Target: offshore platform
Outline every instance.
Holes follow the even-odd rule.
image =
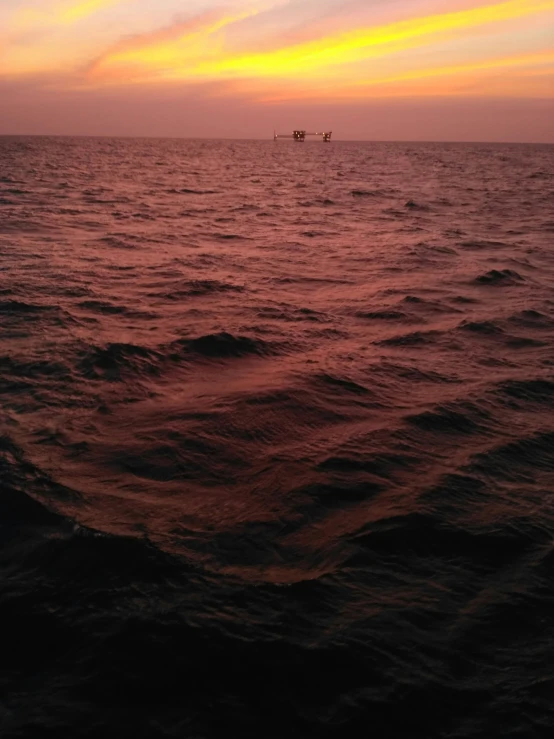
[[[277,134],[274,130],[274,140],[281,138],[291,138],[295,141],[300,142],[304,142],[307,136],[313,136],[322,137],[322,142],[330,143],[331,139],[332,131],[324,132],[308,132],[305,130],[295,130],[290,134]]]

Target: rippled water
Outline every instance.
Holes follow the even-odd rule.
[[[0,684],[0,726],[4,737],[68,736],[203,737],[480,737],[546,737],[553,724],[554,598],[551,591],[554,565],[554,148],[549,146],[319,143],[27,138],[1,138],[0,145],[0,401],[1,618],[5,644]]]

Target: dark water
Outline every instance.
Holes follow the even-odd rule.
[[[524,146],[185,141],[4,138],[0,140],[0,616],[3,637],[0,694],[1,737],[362,737],[526,738],[548,736],[554,722],[554,350],[554,147]]]

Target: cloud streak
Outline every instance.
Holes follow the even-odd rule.
[[[174,0],[160,0],[155,13],[147,0],[45,0],[41,5],[25,3],[9,17],[3,57],[0,62],[0,79],[43,75],[49,86],[65,86],[84,91],[105,88],[203,88],[209,96],[235,96],[269,104],[288,100],[327,101],[359,100],[365,97],[480,95],[545,96],[554,91],[553,40],[543,30],[554,21],[554,0],[459,0],[443,12],[437,12],[438,0],[400,0],[390,6],[351,2],[346,11],[341,0],[324,0],[312,4],[290,0],[219,0],[226,4],[215,6],[211,0],[190,0],[196,10],[187,17],[171,18]]]
[[[420,45],[423,40],[430,41],[469,31],[479,27],[510,21],[541,12],[554,10],[554,3],[550,0],[511,0],[507,2],[418,18],[412,18],[391,24],[360,29],[295,46],[260,54],[231,56],[212,62],[199,63],[193,72],[201,74],[239,74],[268,76],[281,75],[285,72],[294,73],[300,68],[304,70],[326,66],[335,66],[365,60],[388,53],[408,50]]]
[[[24,31],[30,28],[45,28],[70,25],[85,19],[101,11],[121,5],[132,0],[78,0],[47,0],[39,5],[33,4],[25,4],[11,15],[9,23],[14,32]]]
[[[40,4],[27,2],[6,14],[0,11],[0,27],[4,29],[0,37],[0,79],[29,75],[48,76],[57,70],[61,72],[61,77],[65,79],[68,70],[78,64],[81,57],[91,45],[87,38],[88,30],[83,34],[83,27],[97,16],[132,3],[132,0],[43,0]],[[84,38],[76,36],[76,27],[80,27],[79,35]]]
[[[554,49],[548,52],[509,57],[492,58],[478,62],[440,67],[429,67],[383,77],[374,76],[337,86],[326,84],[324,80],[306,85],[300,81],[291,88],[277,84],[273,90],[267,90],[262,99],[268,103],[290,102],[295,100],[310,101],[357,101],[370,98],[423,96],[428,97],[472,96],[517,94],[521,97],[531,96],[548,97],[554,90]]]
[[[101,10],[122,4],[126,0],[83,0],[75,4],[71,4],[66,6],[60,6],[58,17],[60,22],[66,24],[74,23],[83,19]]]
[[[102,79],[109,81],[110,77],[121,78],[129,81],[136,77],[147,77],[151,74],[156,76],[159,71],[182,66],[206,52],[206,45],[211,37],[230,26],[262,12],[267,6],[262,6],[231,13],[218,8],[209,10],[196,16],[183,21],[178,21],[166,27],[142,34],[122,39],[97,58],[89,67],[87,75],[90,80]]]
[[[232,32],[240,22],[260,14],[266,6],[229,14],[211,11],[190,20],[123,41],[105,51],[90,67],[87,76],[88,81],[95,84],[118,84],[136,82],[168,82],[237,81],[237,89],[251,89],[254,95],[258,78],[258,98],[268,99],[264,94],[268,81],[279,81],[285,86],[290,83],[294,87],[299,76],[314,82],[314,91],[323,90],[328,94],[333,85],[342,88],[346,79],[350,95],[355,88],[417,81],[417,77],[460,75],[460,69],[476,71],[487,68],[488,60],[468,61],[462,65],[440,63],[434,68],[411,73],[410,53],[435,44],[459,39],[483,30],[515,29],[510,24],[554,11],[554,0],[509,0],[502,2],[475,5],[464,9],[407,18],[394,22],[358,28],[294,44],[276,44],[264,51],[250,52],[235,48]],[[371,60],[403,56],[405,60],[405,73],[398,76],[384,74],[368,83],[366,67]],[[330,83],[323,87],[317,83],[322,76]],[[259,47],[260,39],[253,37],[250,45]],[[498,61],[493,67],[501,69],[503,61]],[[518,64],[505,63],[510,69]]]

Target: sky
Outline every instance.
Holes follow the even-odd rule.
[[[0,134],[31,134],[265,138],[297,128],[333,131],[334,138],[359,140],[510,141],[554,143],[554,0],[269,0],[0,0]]]

